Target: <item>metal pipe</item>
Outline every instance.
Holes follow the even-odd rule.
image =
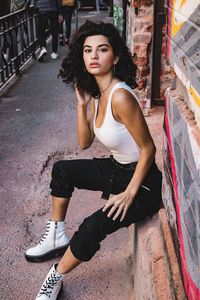
[[[166,22],[166,15],[164,11],[164,0],[154,0],[153,3],[153,28],[152,45],[151,66],[150,65],[151,73],[151,104],[158,104],[160,105],[162,103],[160,97],[160,82],[161,64],[162,42],[162,34],[163,26]]]

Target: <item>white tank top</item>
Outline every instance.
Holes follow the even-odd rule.
[[[96,119],[98,108],[98,99],[95,99],[95,108],[94,127],[94,131],[95,135],[101,142],[103,144],[110,150],[115,160],[117,160],[119,163],[126,164],[133,162],[138,161],[140,156],[140,148],[125,126],[125,125],[116,121],[113,116],[111,104],[112,100],[112,95],[115,90],[121,88],[127,90],[137,99],[132,89],[124,82],[117,82],[113,87],[109,95],[104,119],[103,123],[100,127],[96,127]]]

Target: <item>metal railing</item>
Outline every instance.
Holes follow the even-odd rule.
[[[28,59],[32,57],[35,58],[35,53],[38,47],[39,49],[37,30],[38,26],[38,14],[33,7],[26,9],[22,9],[10,14],[0,18],[0,92],[4,87],[13,75],[19,75],[21,69]],[[73,20],[74,30],[78,30],[78,12],[77,8],[74,12]],[[50,34],[49,27],[47,29],[47,38]]]
[[[20,69],[29,58],[35,56],[35,50],[39,47],[37,37],[37,14],[31,6],[29,9],[23,9],[0,18],[0,89],[4,86],[9,79],[15,74],[17,75],[20,74]]]

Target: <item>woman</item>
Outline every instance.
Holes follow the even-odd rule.
[[[106,146],[110,149],[112,155],[108,158],[65,161],[61,161],[54,164],[51,183],[52,195],[52,212],[51,221],[47,221],[47,229],[42,239],[37,246],[30,249],[26,252],[26,259],[33,261],[40,261],[68,248],[59,263],[52,266],[38,294],[36,299],[56,299],[61,290],[63,276],[84,261],[89,261],[100,248],[100,243],[107,235],[123,227],[127,227],[132,223],[137,222],[158,211],[161,203],[161,174],[154,163],[155,147],[137,100],[132,90],[135,85],[136,68],[132,61],[132,57],[117,30],[110,24],[102,23],[98,24],[87,21],[76,33],[70,46],[68,55],[63,62],[60,74],[66,83],[74,83],[78,101],[77,105],[78,123],[78,141],[82,149],[90,147],[95,136]],[[103,191],[102,198],[107,199],[104,206],[83,221],[78,230],[73,236],[68,247],[69,241],[65,234],[64,227],[64,221],[69,201],[74,188]]]

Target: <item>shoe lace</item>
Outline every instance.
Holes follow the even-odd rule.
[[[44,241],[48,235],[50,227],[50,222],[48,221],[46,221],[47,226],[46,227],[46,231],[45,232],[39,241],[40,245],[43,241],[44,243]]]
[[[59,275],[55,273],[55,271],[53,271],[53,273],[47,278],[43,284],[39,293],[39,295],[47,295],[49,298],[52,292],[54,287],[60,279],[61,279],[62,275]]]

